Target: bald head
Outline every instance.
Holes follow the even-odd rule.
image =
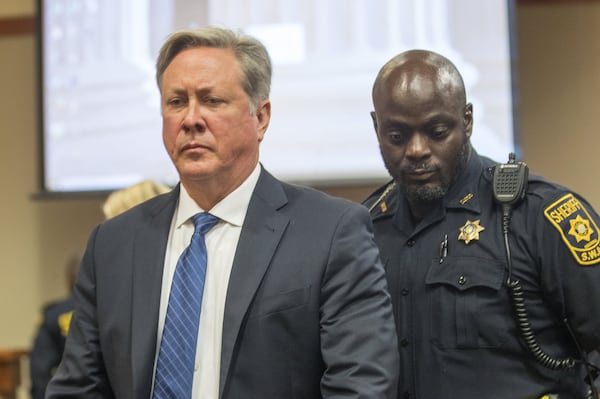
[[[456,102],[463,105],[467,102],[463,79],[456,67],[451,61],[439,54],[425,50],[410,50],[395,56],[382,67],[377,76],[373,88],[373,100],[375,104],[380,96],[421,96],[426,93],[432,93],[437,98],[451,98]]]

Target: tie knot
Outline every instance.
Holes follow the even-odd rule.
[[[195,234],[199,233],[203,235],[213,227],[219,220],[219,218],[209,213],[205,212],[201,212],[193,216],[193,220],[195,227],[194,235]]]

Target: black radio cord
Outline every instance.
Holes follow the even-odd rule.
[[[511,205],[502,204],[503,214],[502,223],[508,273],[507,280],[507,284],[511,294],[514,309],[519,330],[526,345],[535,358],[543,365],[548,368],[555,370],[571,368],[575,365],[575,360],[571,358],[557,359],[549,355],[539,346],[529,320],[528,313],[526,307],[524,293],[520,281],[512,278],[512,265],[509,241],[509,229],[511,217]]]

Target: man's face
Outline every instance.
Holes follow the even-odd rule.
[[[213,183],[232,190],[240,184],[251,172],[258,162],[259,144],[263,138],[270,119],[270,103],[266,100],[258,105],[256,112],[252,113],[249,98],[242,86],[240,66],[233,52],[228,49],[202,47],[184,50],[176,56],[165,70],[161,83],[161,101],[163,124],[163,141],[166,149],[179,174],[182,183]]]
[[[469,152],[469,142],[472,125],[472,109],[470,104],[465,105],[463,100],[449,89],[440,89],[435,81],[421,78],[410,81],[396,81],[393,73],[385,83],[379,86],[374,95],[375,111],[372,115],[384,163],[390,174],[399,184],[410,201],[433,201],[443,197],[451,184],[465,167]]]

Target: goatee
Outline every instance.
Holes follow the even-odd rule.
[[[409,202],[433,202],[442,199],[447,193],[449,189],[466,167],[470,153],[470,140],[466,137],[457,155],[452,172],[448,176],[448,178],[444,179],[438,184],[424,184],[426,185],[400,183],[400,179],[392,173],[392,171],[388,166],[388,171],[399,183],[399,191],[405,196]],[[419,165],[420,168],[427,169],[424,165]]]

